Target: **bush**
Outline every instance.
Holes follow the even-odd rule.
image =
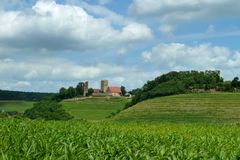
[[[46,101],[41,101],[37,103],[35,103],[33,108],[29,109],[24,112],[24,116],[25,116],[31,119],[36,119],[53,120],[68,120],[74,118],[62,108],[62,105],[55,101],[48,101],[44,100]]]

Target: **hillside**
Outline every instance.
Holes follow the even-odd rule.
[[[127,99],[123,98],[110,98],[100,97],[96,97],[94,98],[90,98],[82,99],[74,101],[64,101],[60,103],[62,104],[64,109],[72,115],[73,115],[75,119],[79,119],[96,120],[100,120],[105,118],[113,113],[117,112],[117,110],[121,110],[125,105],[128,101]]]
[[[240,121],[240,93],[199,93],[197,94],[186,94],[155,98],[141,102],[130,108],[121,112],[116,116],[114,118],[115,120],[126,121],[163,122],[233,122]]]

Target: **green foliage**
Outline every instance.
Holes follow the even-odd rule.
[[[121,86],[121,92],[124,97],[126,93],[126,90],[124,86]]]
[[[65,112],[65,111],[62,107],[62,105],[55,101],[41,101],[39,102],[34,104],[34,107],[30,109],[28,109],[24,112],[24,116],[25,116],[31,119],[36,119],[53,120],[68,120],[72,118],[72,117],[69,113]]]
[[[69,98],[73,98],[73,97],[77,96],[77,93],[75,88],[71,87],[70,88],[69,86],[68,91]]]
[[[76,94],[82,96],[83,96],[84,92],[84,84],[85,83],[81,82],[76,86]]]
[[[88,96],[92,96],[93,92],[94,92],[93,88],[89,88],[88,91],[87,97]]]
[[[0,159],[36,159],[40,160],[47,159],[131,159],[200,159],[238,159],[240,155],[240,142],[239,135],[240,129],[238,125],[216,125],[194,124],[157,124],[153,125],[147,124],[131,124],[109,123],[74,121],[65,121],[61,122],[49,121],[34,121],[11,119],[0,120],[0,148],[1,152]]]
[[[219,84],[223,82],[223,78],[221,77],[220,76],[220,71],[207,71],[203,72],[193,71],[183,71],[177,72],[173,71],[166,74],[164,74],[158,77],[151,81],[149,81],[140,89],[133,91],[135,92],[135,96],[134,96],[132,101],[127,107],[131,106],[140,102],[147,99],[156,97],[161,96],[165,96],[178,94],[182,93],[195,92],[201,90],[217,89]]]
[[[7,111],[5,112],[0,112],[0,118],[24,118],[22,113],[21,113],[17,111]]]
[[[18,100],[33,101],[37,101],[41,100],[45,97],[50,96],[55,94],[49,93],[42,93],[32,92],[28,92],[12,91],[0,90],[0,100]]]
[[[232,81],[231,83],[232,87],[236,88],[240,88],[240,82],[238,77],[235,77]]]

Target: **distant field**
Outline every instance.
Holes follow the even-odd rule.
[[[4,110],[5,111],[15,111],[24,112],[25,110],[30,108],[33,107],[33,103],[35,102],[25,101],[0,101],[0,111]]]
[[[201,93],[199,94],[188,94],[172,96],[156,98],[150,100],[144,101],[128,109],[121,112],[121,113],[114,117],[114,119],[122,121],[134,121],[157,122],[217,122],[240,122],[240,93]]]
[[[65,110],[75,117],[75,119],[79,119],[96,120],[100,120],[105,118],[118,110],[123,108],[128,100],[124,98],[107,98],[103,97],[99,98],[95,97],[96,98],[90,98],[74,101],[67,101],[61,102],[63,105]]]

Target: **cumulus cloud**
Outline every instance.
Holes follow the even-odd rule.
[[[135,16],[144,17],[152,17],[152,16],[161,18],[163,20],[172,22],[190,20],[198,18],[200,19],[205,18],[203,19],[209,18],[227,16],[238,16],[240,12],[239,8],[240,6],[240,2],[237,0],[220,0],[216,1],[216,0],[212,1],[206,0],[197,1],[187,0],[178,1],[172,0],[163,0],[159,1],[155,0],[134,0],[134,2],[130,5],[129,10],[130,13]]]
[[[187,70],[192,69],[196,70],[223,69],[240,69],[240,56],[239,52],[231,52],[228,48],[219,46],[213,46],[210,44],[202,44],[194,46],[189,46],[184,44],[176,43],[172,43],[168,44],[159,44],[151,49],[150,51],[146,51],[141,54],[145,62],[154,64],[156,66],[162,69],[171,70]]]
[[[0,12],[0,44],[13,48],[30,49],[38,50],[43,49],[54,51],[70,50],[81,51],[110,48],[115,46],[124,45],[129,43],[133,43],[148,39],[152,37],[151,29],[144,24],[132,23],[125,25],[120,29],[116,29],[111,25],[111,21],[101,18],[96,18],[88,14],[84,9],[79,6],[58,4],[53,1],[38,1],[32,8],[30,11],[6,11]]]
[[[112,85],[121,85],[126,84],[125,86],[129,89],[141,86],[145,81],[156,76],[157,72],[146,72],[136,67],[118,66],[120,65],[98,63],[93,65],[82,65],[61,59],[54,58],[42,58],[41,61],[34,59],[22,61],[8,58],[6,59],[0,59],[0,88],[3,89],[19,90],[38,91],[56,91],[63,86],[67,87],[71,85],[76,85],[78,82],[87,80],[91,82],[91,87],[96,87],[96,83],[97,83],[102,79],[108,79]]]
[[[151,19],[158,20],[163,26],[164,28],[160,30],[164,32],[170,28],[164,27],[166,25],[175,27],[181,23],[189,21],[198,20],[202,21],[226,17],[239,17],[240,12],[239,8],[240,8],[240,0],[200,0],[196,1],[192,0],[183,0],[179,1],[173,0],[134,0],[132,4],[129,7],[129,11],[130,15],[140,19]]]
[[[88,13],[102,17],[103,17],[108,20],[114,24],[122,25],[126,25],[130,23],[131,23],[131,21],[121,15],[114,12],[104,6],[98,5],[91,5],[85,2],[81,2],[79,5],[87,11]]]

